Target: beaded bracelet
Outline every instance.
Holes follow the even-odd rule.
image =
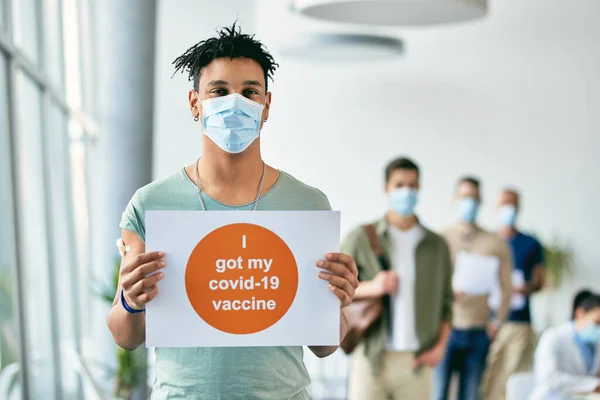
[[[121,299],[121,303],[124,309],[128,312],[134,314],[138,313],[145,312],[145,309],[139,310],[134,309],[129,306],[126,301],[124,297],[124,292],[122,288],[120,298]]]

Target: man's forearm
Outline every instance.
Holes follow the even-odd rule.
[[[451,331],[451,326],[450,322],[446,321],[445,321],[441,323],[440,327],[440,331],[438,336],[438,340],[436,344],[436,346],[442,347],[445,348],[447,344]]]
[[[347,319],[344,312],[344,309],[341,309],[340,314],[340,343],[342,342],[346,335],[348,330],[348,324]]]
[[[120,347],[126,350],[134,350],[145,342],[145,313],[132,314],[127,312],[118,302],[117,304],[113,305],[108,314],[107,323],[116,344]]]
[[[503,271],[503,276],[501,276],[501,299],[500,304],[496,313],[496,318],[497,323],[503,323],[507,319],[510,312],[511,299],[513,293],[513,289],[510,270],[506,271],[507,270]]]
[[[375,285],[373,281],[362,281],[359,285],[355,292],[354,300],[371,299],[378,298],[382,297],[381,289]]]
[[[309,348],[316,356],[321,358],[326,357],[334,353],[340,346],[309,346]],[[346,335],[348,328],[348,324],[343,309],[340,312],[340,343],[342,342]]]
[[[533,274],[532,273],[533,277],[531,284],[530,290],[530,294],[541,290],[544,286],[545,274],[544,266],[542,265],[537,265],[534,267]]]
[[[502,297],[501,303],[496,313],[495,321],[499,324],[505,322],[508,317],[510,309],[511,294],[504,294],[503,292]]]
[[[538,283],[534,282],[530,282],[525,285],[525,289],[522,293],[526,295],[531,295],[541,290],[543,286]]]

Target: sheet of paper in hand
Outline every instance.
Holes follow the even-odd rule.
[[[317,262],[330,252],[338,252],[340,239],[340,213],[330,211],[146,211],[146,251],[164,251],[167,265],[164,269],[164,278],[159,284],[159,294],[146,306],[146,346],[151,347],[277,346],[311,345],[339,345],[340,302],[327,286],[327,282],[318,278]]]
[[[488,305],[492,310],[496,310],[500,307],[501,299],[501,289],[499,283],[497,282],[488,300]],[[526,303],[526,299],[524,295],[516,293],[511,296],[511,301],[510,306],[511,310],[520,310],[524,308]],[[524,287],[526,282],[525,281],[523,272],[520,270],[512,270],[512,281],[513,289],[518,289]]]
[[[456,255],[452,284],[454,292],[462,292],[469,295],[489,295],[497,284],[500,261],[498,257],[492,256],[485,256],[463,251],[459,251]]]

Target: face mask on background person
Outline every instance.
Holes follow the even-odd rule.
[[[595,323],[591,323],[580,331],[579,334],[582,340],[587,343],[592,344],[596,344],[600,342],[600,326]]]
[[[502,226],[509,227],[514,227],[517,215],[517,211],[515,207],[511,205],[505,205],[500,208],[499,215]]]
[[[479,204],[475,198],[471,197],[466,197],[459,200],[458,205],[458,212],[460,220],[466,223],[473,223],[475,220],[477,215]]]
[[[264,105],[254,102],[237,93],[225,96],[207,99],[201,102],[203,110],[202,122],[204,134],[208,137],[223,150],[233,154],[240,153],[248,148],[253,141],[258,138]]]
[[[404,216],[408,216],[413,215],[414,209],[417,203],[418,197],[418,193],[416,190],[408,188],[400,188],[392,190],[389,194],[389,205],[390,209],[399,214]]]

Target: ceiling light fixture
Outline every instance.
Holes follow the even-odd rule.
[[[301,60],[328,62],[353,62],[357,63],[378,60],[388,59],[390,60],[397,59],[403,55],[404,49],[403,42],[399,39],[394,37],[364,34],[325,32],[304,34],[286,38],[285,45],[280,46],[281,55]]]
[[[422,26],[443,24],[471,20],[483,17],[487,12],[487,0],[292,0],[292,6],[294,10],[306,16],[322,20],[358,24],[397,26]]]

